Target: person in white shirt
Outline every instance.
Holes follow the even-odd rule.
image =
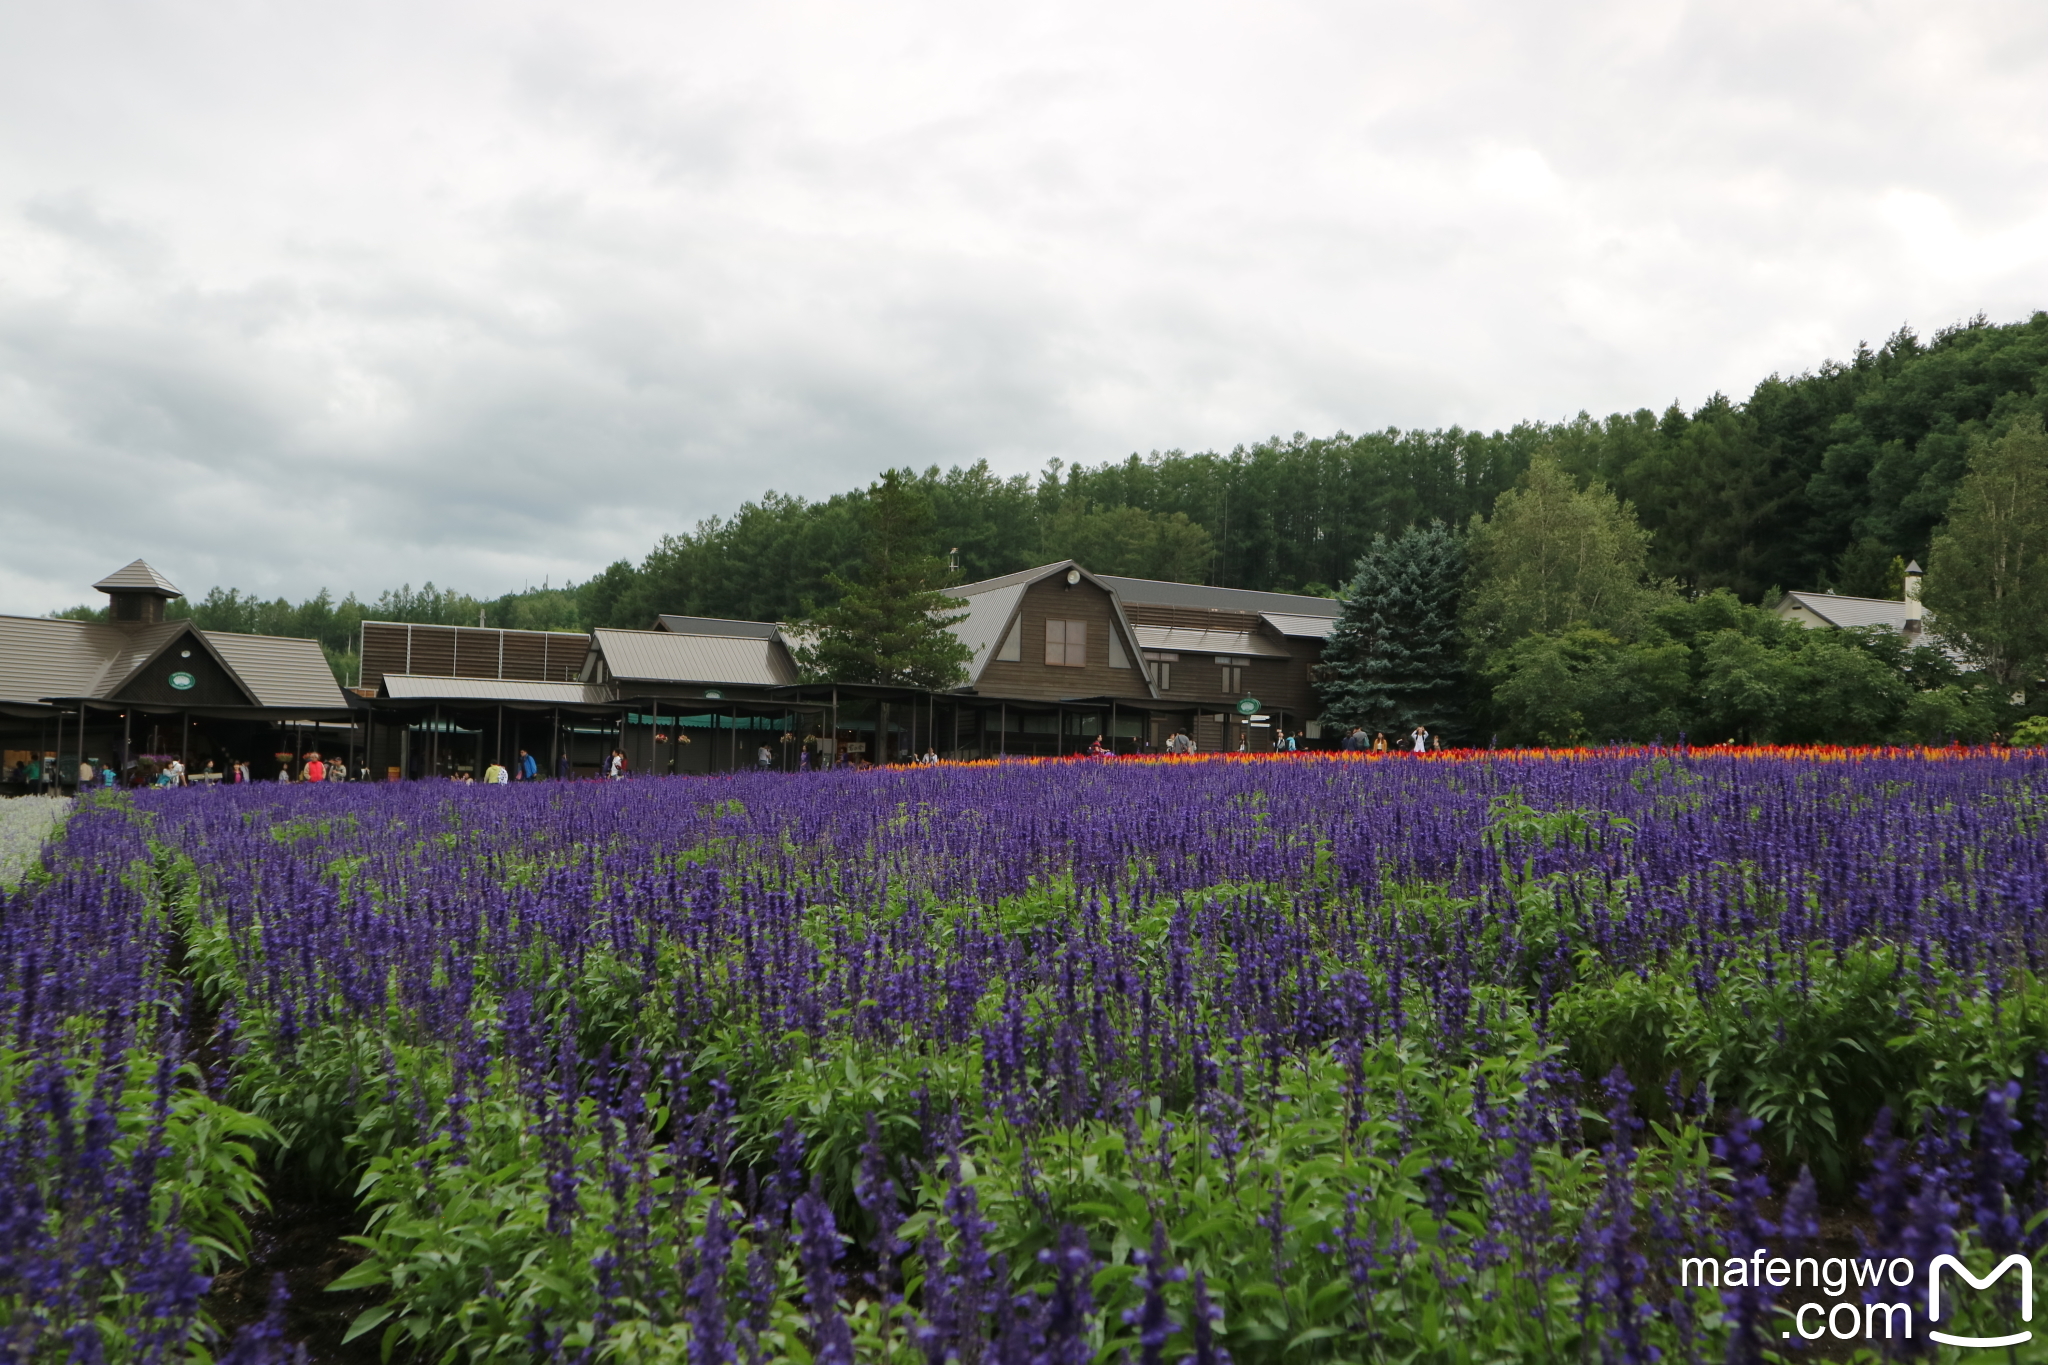
[[[1427,750],[1429,738],[1429,732],[1419,724],[1413,731],[1411,736],[1413,752],[1420,754]]]

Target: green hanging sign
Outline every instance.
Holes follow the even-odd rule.
[[[1240,698],[1236,704],[1236,708],[1239,714],[1248,717],[1260,711],[1262,705],[1258,699],[1251,697]]]

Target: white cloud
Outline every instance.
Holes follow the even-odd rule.
[[[192,590],[217,582],[290,593],[433,579],[483,593],[587,572],[769,487],[822,496],[898,462],[1105,460],[1135,449],[1225,447],[1273,433],[1456,423],[1477,427],[1740,392],[1769,370],[1800,370],[1900,324],[2020,316],[2048,300],[2048,136],[2035,107],[2048,63],[2048,12],[2027,4],[1469,2],[1437,6],[1042,5],[998,12],[943,5],[362,4],[0,4],[0,610],[37,610],[78,600],[105,569],[142,552]]]

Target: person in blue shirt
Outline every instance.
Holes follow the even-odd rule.
[[[529,751],[522,748],[519,752],[518,772],[520,780],[530,782],[537,779],[538,767],[536,761]]]

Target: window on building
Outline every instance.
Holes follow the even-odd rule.
[[[1172,665],[1179,661],[1176,653],[1148,653],[1143,656],[1148,677],[1157,690],[1163,693],[1171,689]]]
[[[1046,664],[1055,666],[1082,667],[1087,664],[1087,621],[1048,619],[1046,623]]]
[[[1240,694],[1243,690],[1244,672],[1249,663],[1247,659],[1216,656],[1215,663],[1220,667],[1222,691],[1226,694]]]

